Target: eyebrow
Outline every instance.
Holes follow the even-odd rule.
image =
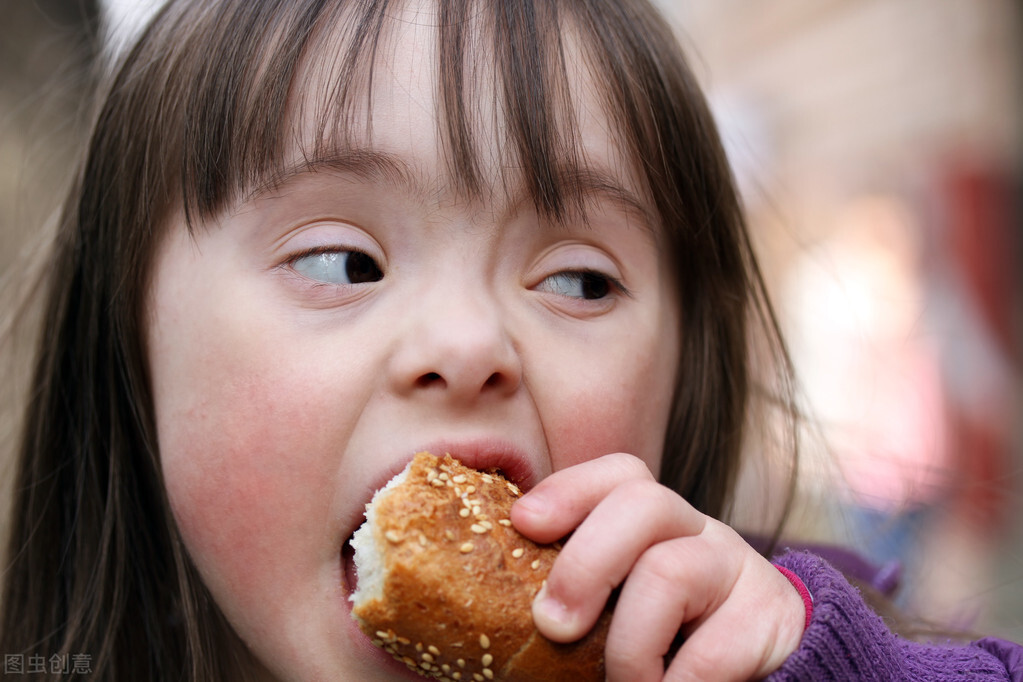
[[[297,178],[322,172],[347,174],[369,182],[384,182],[401,188],[413,195],[423,198],[450,191],[450,185],[436,186],[428,182],[423,172],[397,155],[369,148],[352,148],[320,157],[311,157],[286,167],[258,184],[246,194],[247,200],[275,191]],[[635,192],[622,184],[614,174],[600,168],[574,166],[559,173],[559,188],[569,199],[569,205],[574,201],[582,210],[588,198],[603,199],[639,217],[646,229],[651,229],[654,222],[650,209]]]
[[[366,181],[382,181],[408,189],[417,194],[425,194],[425,185],[420,174],[416,173],[414,168],[396,155],[369,149],[351,149],[343,152],[333,153],[328,156],[307,158],[298,163],[287,166],[258,183],[246,195],[246,199],[254,198],[277,190],[297,178],[323,172],[331,172],[352,175]]]

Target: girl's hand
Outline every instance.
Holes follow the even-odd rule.
[[[566,642],[581,638],[595,623],[613,589],[622,585],[608,636],[605,661],[608,680],[740,680],[763,677],[777,669],[796,648],[804,630],[805,608],[800,596],[784,576],[728,526],[699,512],[674,492],[656,482],[644,462],[629,455],[615,453],[553,473],[514,505],[511,518],[518,531],[539,542],[553,542],[574,531],[558,558],[533,606],[534,620],[540,632],[552,640]],[[666,670],[663,658],[680,629],[686,640]]]

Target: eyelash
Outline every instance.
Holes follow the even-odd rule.
[[[352,248],[341,248],[333,246],[316,246],[304,250],[291,256],[284,264],[297,274],[311,281],[318,286],[356,286],[362,283],[378,281],[385,276],[374,258],[360,249]],[[598,301],[603,300],[614,294],[630,297],[632,295],[620,279],[604,272],[587,268],[562,270],[547,276],[537,285],[538,289],[546,291],[551,294],[578,301]],[[339,256],[345,254],[349,257],[359,255],[370,260],[376,273],[371,275],[373,279],[360,282],[335,282],[319,279],[300,270],[296,265],[304,259],[319,256]],[[544,287],[543,284],[559,278],[578,278],[576,284],[584,288],[581,297],[557,291],[555,286]],[[585,287],[593,285],[595,281],[606,287],[607,291],[597,296],[587,297]]]
[[[598,279],[608,287],[608,292],[603,295],[591,298],[571,296],[554,291],[549,292],[556,295],[560,295],[577,300],[601,300],[614,293],[628,297],[632,296],[620,279],[597,270],[589,269],[582,269],[574,270],[570,269],[557,272],[543,279],[538,287],[549,280],[559,277],[577,277],[584,278],[589,277]]]
[[[360,284],[378,281],[383,278],[384,274],[376,259],[364,251],[356,248],[343,248],[332,246],[320,246],[307,249],[288,258],[284,264],[297,274],[310,280],[319,286],[356,286]],[[376,272],[368,274],[372,279],[356,282],[337,282],[326,280],[322,280],[301,271],[296,265],[305,259],[318,256],[322,257],[331,256],[336,258],[343,255],[347,256],[344,264],[346,268],[346,275],[352,275],[348,268],[352,265],[346,259],[356,256],[366,257]]]

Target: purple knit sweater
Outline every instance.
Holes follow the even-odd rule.
[[[772,682],[835,680],[918,680],[932,682],[951,680],[976,682],[1001,681],[1023,682],[1023,646],[992,638],[980,640],[967,646],[916,643],[902,639],[891,633],[881,618],[870,610],[858,592],[836,568],[815,554],[793,551],[774,559],[776,563],[795,573],[809,589],[814,601],[812,621],[803,636],[800,646],[768,680]]]

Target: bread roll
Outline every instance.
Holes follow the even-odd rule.
[[[575,680],[604,680],[603,651],[611,611],[606,610],[594,630],[580,641],[568,644],[555,643],[541,636],[532,623],[531,604],[558,554],[558,546],[539,546],[515,531],[509,519],[511,505],[522,494],[516,486],[499,475],[471,470],[446,454],[443,459],[420,452],[403,472],[377,493],[365,512],[367,520],[352,538],[358,585],[352,597],[353,614],[363,631],[378,645],[421,675],[446,680]]]

